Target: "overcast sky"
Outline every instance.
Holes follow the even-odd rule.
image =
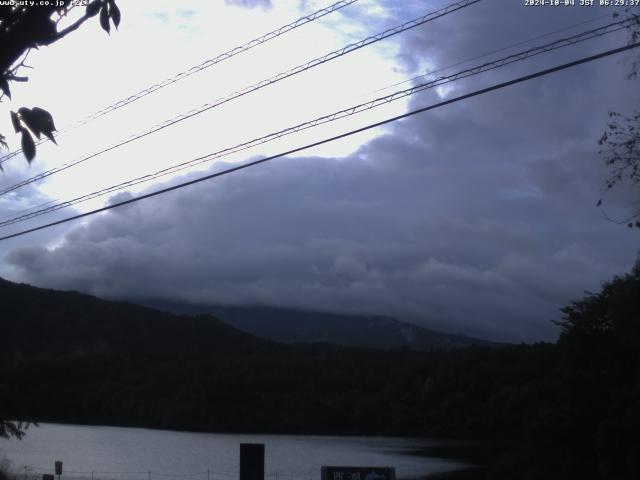
[[[637,256],[639,232],[607,221],[596,206],[607,172],[597,146],[611,109],[630,113],[638,104],[638,82],[624,79],[630,65],[622,54],[454,104],[330,144],[64,226],[0,242],[0,276],[41,286],[78,290],[109,298],[167,298],[188,302],[241,305],[258,304],[342,312],[390,315],[436,329],[505,341],[555,340],[559,308],[613,276],[629,270]],[[486,0],[266,88],[0,198],[0,218],[51,200],[64,200],[135,177],[420,83],[423,79],[406,80],[433,70],[447,74],[610,22],[614,7],[525,7],[523,1]],[[123,18],[120,30],[107,37],[96,21],[28,58],[30,82],[12,87],[13,100],[0,106],[0,133],[11,134],[8,110],[37,105],[52,112],[59,129],[165,78],[327,5],[330,1],[190,0],[119,0]],[[355,41],[447,5],[445,1],[364,0],[177,83],[59,138],[59,146],[42,145],[32,166],[19,156],[6,163],[0,182],[3,188],[50,168],[72,161],[173,117]],[[143,185],[23,223],[0,228],[2,234],[11,233],[256,158],[286,150],[521,75],[625,44],[629,32],[619,32],[432,90],[364,113]],[[620,189],[605,198],[604,209],[613,218],[625,218],[640,199],[637,191]],[[506,47],[511,48],[459,65],[455,64]],[[20,138],[7,136],[14,148]]]

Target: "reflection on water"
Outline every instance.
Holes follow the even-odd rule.
[[[265,472],[269,480],[319,480],[321,465],[382,466],[395,466],[398,480],[421,478],[433,473],[462,468],[462,464],[448,459],[409,454],[444,444],[440,441],[403,438],[305,436],[236,434],[210,434],[129,428],[42,424],[37,428],[30,428],[23,442],[0,440],[0,457],[4,455],[11,463],[13,468],[20,476],[26,473],[40,477],[41,473],[53,473],[54,460],[64,460],[63,480],[93,479],[98,480],[227,480],[238,477],[240,442],[265,443]]]

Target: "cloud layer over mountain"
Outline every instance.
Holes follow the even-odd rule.
[[[168,297],[191,302],[275,305],[342,312],[388,314],[443,330],[507,341],[555,339],[559,308],[613,275],[628,270],[636,255],[638,233],[606,221],[595,207],[606,173],[595,142],[604,129],[608,110],[629,108],[629,98],[637,98],[637,85],[623,79],[626,68],[616,57],[465,101],[396,123],[347,158],[287,158],[114,211],[72,229],[54,249],[38,245],[13,248],[6,257],[20,279],[40,285],[77,289],[112,298]],[[526,23],[513,22],[516,7],[489,1],[478,9],[461,12],[455,21],[435,23],[404,38],[399,45],[401,63],[409,74],[446,65],[505,45],[505,38],[513,42],[593,17],[598,12],[550,16],[533,9]],[[614,46],[613,40],[598,42],[464,82],[453,90],[430,91],[411,100],[412,109],[508,78]],[[623,192],[607,200],[613,212],[623,212],[636,197]]]

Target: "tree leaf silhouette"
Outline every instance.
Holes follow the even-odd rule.
[[[27,129],[22,128],[22,133],[21,146],[24,154],[29,164],[35,157],[36,150],[34,141]]]
[[[42,132],[36,115],[33,114],[32,110],[25,107],[21,107],[18,111],[21,119],[28,128],[30,130],[35,134],[39,140]]]
[[[110,33],[109,15],[109,11],[108,9],[109,5],[105,2],[102,7],[101,11],[100,12],[100,23],[102,28],[108,33]]]
[[[0,134],[0,148],[8,149],[9,147],[6,141],[6,137],[4,135]],[[0,172],[4,172],[4,169],[1,162],[0,164]]]
[[[11,97],[9,85],[7,79],[1,76],[0,77],[0,88],[5,95],[10,99],[11,99]]]
[[[20,120],[17,114],[13,111],[10,112],[11,118],[11,119],[15,132],[18,133],[21,131],[22,127],[20,123]]]
[[[44,134],[55,144],[57,144],[52,133],[56,130],[52,115],[47,111],[39,107],[34,107],[31,111],[32,117],[32,121],[36,124],[39,131]]]
[[[109,2],[110,6],[109,7],[110,15],[116,29],[118,29],[121,19],[121,14],[120,10],[117,5],[116,5],[114,0],[110,0]]]
[[[90,3],[87,5],[85,15],[88,17],[92,17],[98,14],[102,5],[102,0],[94,0],[94,1]]]
[[[117,29],[121,19],[120,9],[116,5],[116,0],[88,0],[81,2],[55,1],[37,2],[32,1],[10,2],[0,2],[8,6],[0,6],[0,96],[11,98],[10,82],[26,82],[29,78],[16,75],[17,70],[22,67],[27,68],[24,61],[20,62],[20,58],[31,49],[38,49],[42,46],[48,46],[60,40],[76,30],[84,23],[99,14],[101,27],[110,34],[110,22],[113,21]],[[17,134],[23,134],[22,129],[27,130],[34,139],[39,135],[44,134],[55,143],[53,134],[55,127],[44,123],[49,117],[42,117],[41,122],[36,115],[35,120],[25,110],[24,119],[20,113],[11,114],[12,122]],[[58,21],[67,15],[71,3],[82,3],[86,6],[82,16],[67,26],[58,30]],[[5,424],[0,422],[0,428]],[[9,4],[15,4],[12,8]]]

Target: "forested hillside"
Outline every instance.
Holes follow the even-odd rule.
[[[3,281],[0,285],[2,346],[0,377],[0,417],[76,423],[93,423],[211,431],[472,436],[513,441],[515,446],[491,467],[493,473],[516,478],[588,478],[638,478],[640,411],[640,372],[638,356],[640,313],[640,266],[631,273],[604,285],[603,290],[569,306],[563,311],[562,336],[558,344],[482,347],[421,353],[407,350],[382,351],[321,345],[291,346],[267,341],[239,332],[208,316],[178,316],[128,304],[107,302],[80,294],[49,291]]]

